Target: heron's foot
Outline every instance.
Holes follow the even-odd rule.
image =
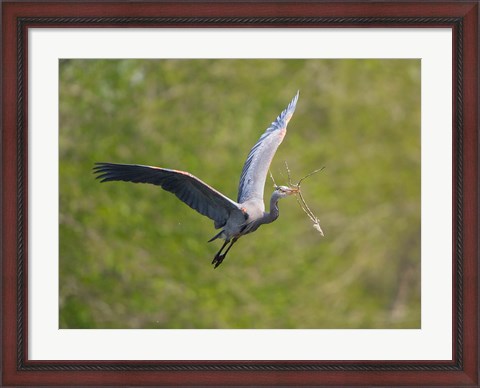
[[[212,261],[213,266],[214,264],[214,269],[218,267],[223,261],[225,257],[225,254],[221,254],[219,255],[217,254]]]

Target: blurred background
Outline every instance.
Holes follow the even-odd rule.
[[[420,328],[420,60],[276,60],[127,60],[64,60],[60,61],[60,328],[266,328]],[[287,184],[284,161],[288,162],[294,181],[323,165],[326,169],[304,181],[301,189],[310,208],[319,218],[326,237],[321,237],[293,197],[280,201],[280,219],[239,240],[220,267],[214,270],[210,263],[222,242],[206,243],[217,232],[209,219],[198,214],[169,193],[156,186],[121,182],[99,183],[91,172],[95,161],[148,164],[188,171],[236,201],[239,176],[248,152],[266,128],[288,104],[298,89],[301,95],[284,141],[280,146],[270,168],[278,184]],[[273,188],[269,177],[265,189],[267,204]]]

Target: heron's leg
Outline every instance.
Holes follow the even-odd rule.
[[[230,243],[231,240],[225,240],[225,242],[224,243],[216,254],[213,260],[212,259],[212,264],[216,263],[222,255],[221,254],[221,253],[228,243]]]
[[[214,266],[214,268],[216,268],[222,263],[226,256],[226,255],[231,248],[238,239],[239,238],[233,238],[231,241],[230,245],[227,247],[226,251],[222,254],[220,254],[226,244],[225,243],[217,254],[212,262],[212,264],[216,264]]]
[[[231,243],[227,248],[225,252],[224,252],[222,256],[223,256],[224,259],[225,257],[228,252],[232,247],[234,244],[238,239],[239,238],[234,238]]]

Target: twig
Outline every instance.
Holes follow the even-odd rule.
[[[279,187],[277,186],[275,181],[273,177],[273,175],[271,171],[272,170],[269,170],[270,176],[273,182],[274,188],[275,188]]]
[[[301,183],[304,179],[305,179],[325,169],[325,166],[322,167],[313,171],[302,178],[301,178],[297,184],[299,187]]]
[[[285,164],[288,176],[289,186],[297,189],[297,193],[295,194],[297,201],[302,209],[307,215],[313,223],[313,227],[323,236],[324,236],[323,230],[322,230],[320,225],[320,221],[308,206],[301,192],[300,187],[302,181],[318,172],[322,171],[325,167],[315,170],[305,176],[299,180],[296,184],[292,183],[290,170],[286,161],[285,160]],[[271,174],[272,179],[273,181],[273,177]]]

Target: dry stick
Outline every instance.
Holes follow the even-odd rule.
[[[298,189],[298,196],[296,195],[297,201],[302,209],[307,215],[313,223],[313,227],[318,231],[319,231],[322,236],[324,236],[323,230],[321,228],[319,219],[315,215],[308,206],[301,192],[300,187],[302,181],[308,177],[313,175],[318,172],[323,170],[325,167],[315,170],[302,178],[295,184],[291,182],[291,177],[290,170],[286,161],[285,160],[285,164],[289,181],[289,185]],[[272,178],[273,181],[273,175]]]
[[[301,182],[308,177],[312,176],[313,175],[318,172],[323,171],[321,170],[325,169],[325,166],[322,167],[313,171],[302,178],[300,180],[297,184],[299,187],[301,183]]]
[[[269,172],[271,178],[273,182],[274,188],[275,188],[279,187],[276,185],[275,179],[274,181],[273,175],[270,169]]]
[[[300,190],[299,189],[298,195],[301,199],[302,204],[301,205],[302,208],[307,215],[312,221],[313,223],[313,227],[318,231],[319,231],[322,236],[324,236],[324,232],[321,228],[319,219],[318,219],[310,209],[306,203],[302,195]],[[297,196],[297,200],[298,202],[298,198]]]

